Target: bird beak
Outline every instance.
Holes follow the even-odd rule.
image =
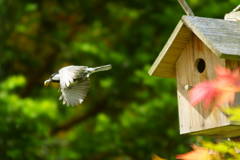
[[[48,87],[52,80],[50,79],[48,79],[44,81],[44,86]]]

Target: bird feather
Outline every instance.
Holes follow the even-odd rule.
[[[66,88],[70,86],[74,81],[74,79],[76,79],[80,77],[84,77],[81,75],[85,74],[85,71],[87,67],[85,66],[69,66],[65,67],[59,70],[60,80],[60,84],[61,88]]]
[[[69,87],[60,88],[62,89],[61,90],[62,95],[60,96],[63,101],[63,103],[67,104],[69,106],[74,106],[82,103],[87,94],[88,90],[89,90],[90,82],[87,78],[86,80],[83,80],[75,82]]]

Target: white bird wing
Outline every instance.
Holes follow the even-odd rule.
[[[87,67],[85,66],[69,66],[65,67],[59,70],[60,80],[60,84],[61,88],[66,88],[70,86],[74,81],[74,79],[78,78],[82,75],[80,74],[84,74],[84,70],[85,71]]]
[[[63,104],[70,105],[70,106],[74,106],[82,103],[87,94],[90,85],[90,81],[86,79],[86,80],[79,81],[75,82],[69,87],[61,88],[61,91],[62,95],[60,96],[60,100],[63,100]]]

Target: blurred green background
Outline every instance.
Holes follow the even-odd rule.
[[[150,160],[153,153],[169,159],[174,159],[175,155],[187,151],[190,144],[194,141],[191,136],[179,136],[175,80],[151,77],[146,73],[179,20],[184,13],[176,0],[166,0],[162,1],[150,0],[41,0],[0,0],[0,81],[0,160],[36,160],[40,159],[49,160]],[[99,73],[92,76],[90,93],[82,105],[75,107],[65,107],[58,101],[59,93],[56,88],[43,88],[43,82],[52,73],[64,66],[71,64],[93,66],[112,64],[113,70]],[[197,16],[221,18],[232,9],[240,2],[237,0],[188,0],[190,5]]]

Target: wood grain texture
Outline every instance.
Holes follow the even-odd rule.
[[[225,14],[224,18],[225,20],[234,21],[240,21],[240,11],[236,11],[238,12],[231,12],[227,14]]]
[[[211,110],[211,109],[207,110],[201,105],[193,107],[189,102],[188,96],[188,92],[184,86],[187,85],[193,86],[205,80],[213,79],[215,76],[215,68],[220,65],[225,67],[225,60],[219,58],[214,54],[213,54],[209,48],[202,43],[200,39],[193,35],[191,40],[183,51],[180,57],[177,62],[176,66],[177,80],[177,89],[178,97],[179,113],[180,133],[182,134],[191,133],[196,132],[194,133],[200,132],[204,133],[204,130],[209,130],[218,127],[226,126],[231,125],[225,114],[223,114],[220,110],[216,108]],[[199,57],[205,61],[206,66],[205,70],[201,73],[197,70],[196,64]]]
[[[181,22],[180,20],[178,24],[168,40],[166,44],[162,50],[152,66],[149,71],[150,75],[169,78],[176,78],[176,73],[175,68],[176,62],[180,55],[183,49],[189,41],[192,34],[195,34],[214,54],[222,58],[229,59],[235,59],[240,60],[240,22],[227,21],[220,19],[206,18],[191,16],[183,16]]]
[[[197,37],[202,40],[205,45],[215,54],[223,58],[238,59],[240,59],[240,22],[228,21],[220,19],[206,18],[190,16],[183,16],[182,19],[185,25],[189,27]]]
[[[159,55],[150,69],[149,72],[150,75],[163,77],[170,78],[175,78],[176,76],[176,72],[175,65],[178,58],[181,52],[190,39],[191,32],[185,25],[184,26],[182,21],[181,22],[180,20],[178,24],[173,32],[165,45]]]
[[[225,20],[234,21],[240,21],[240,5],[237,6],[237,7],[233,9],[234,10],[229,13],[225,14],[224,18]]]
[[[230,124],[232,125],[228,125],[214,128],[208,129],[201,131],[193,132],[189,134],[194,135],[199,135],[208,136],[212,136],[216,138],[221,138],[238,137],[240,134],[240,126],[238,125]]]
[[[182,21],[180,21],[164,47],[149,71],[149,74],[155,76],[173,78],[177,77],[177,85],[180,131],[181,134],[215,135],[214,136],[224,137],[240,136],[240,125],[229,121],[226,115],[216,108],[215,109],[207,110],[201,105],[194,107],[189,103],[188,92],[186,89],[203,81],[215,78],[215,69],[218,65],[233,69],[240,67],[240,41],[240,22],[235,22],[218,19],[206,18],[187,16],[183,16]],[[201,58],[205,61],[206,66],[205,70],[201,73],[197,70],[197,60]],[[240,103],[240,95],[237,95],[235,105]]]
[[[187,4],[186,0],[178,0],[179,3],[187,15],[194,16],[194,14],[192,10],[188,4]]]
[[[225,62],[225,67],[231,69],[229,70],[234,70],[238,68],[239,70],[240,66],[240,61],[236,60],[230,60],[226,59]],[[234,106],[238,106],[240,103],[240,93],[237,93],[235,96],[235,101],[233,105]]]

